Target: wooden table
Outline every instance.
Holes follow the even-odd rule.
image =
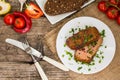
[[[13,31],[10,26],[7,26],[3,21],[3,16],[0,17],[0,80],[41,80],[41,79],[34,65],[30,65],[30,64],[26,62],[31,62],[32,60],[30,56],[23,51],[16,47],[5,43],[5,39],[8,38],[18,39],[18,41],[21,37],[26,36],[30,43],[32,47],[36,48],[37,49],[39,41],[41,39],[45,45],[44,47],[45,53],[45,55],[50,57],[56,60],[60,61],[59,58],[55,58],[57,57],[53,55],[54,51],[52,51],[49,45],[46,44],[49,43],[45,41],[43,37],[46,36],[48,36],[54,29],[59,28],[56,26],[61,26],[66,22],[71,19],[78,16],[85,16],[83,15],[91,16],[101,19],[103,21],[110,26],[110,28],[112,31],[115,37],[117,46],[116,53],[115,57],[112,62],[105,70],[101,72],[96,74],[90,75],[77,74],[77,76],[71,77],[71,75],[68,75],[68,73],[61,70],[44,61],[40,61],[40,63],[49,79],[50,80],[81,80],[79,79],[88,80],[120,80],[120,59],[119,61],[120,55],[120,43],[119,45],[120,39],[119,41],[120,33],[120,29],[119,25],[117,25],[115,21],[112,21],[108,19],[107,20],[104,20],[105,15],[102,13],[96,14],[98,13],[94,13],[94,9],[91,8],[98,6],[96,5],[98,0],[96,2],[80,11],[72,16],[68,17],[65,19],[56,24],[53,25],[51,24],[50,23],[45,16],[42,17],[38,19],[32,19],[32,21],[33,25],[31,30],[28,33],[24,34],[19,34]],[[19,0],[6,0],[11,3],[12,7],[11,13],[12,12],[17,10],[18,11],[19,11],[20,5],[18,1]],[[93,11],[93,13],[87,13],[84,11]],[[99,14],[102,16],[99,18]],[[75,75],[74,72],[73,75]],[[35,0],[30,0],[33,1]],[[76,77],[79,76],[81,77]]]

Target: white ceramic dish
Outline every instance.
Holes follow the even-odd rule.
[[[36,0],[37,3],[43,12],[44,14],[50,22],[52,24],[54,24],[60,21],[66,17],[74,13],[75,12],[77,11],[75,11],[71,12],[59,15],[54,16],[50,16],[46,14],[44,10],[44,6],[47,0]],[[86,6],[96,0],[90,0],[90,1],[83,5],[82,8]]]
[[[115,54],[116,46],[115,40],[113,35],[111,31],[108,26],[101,21],[95,18],[91,17],[79,17],[77,18],[76,18],[66,23],[61,29],[57,37],[56,43],[56,47],[58,55],[60,59],[63,63],[66,66],[71,70],[78,73],[89,74],[96,73],[104,69],[109,65],[113,58]],[[78,32],[77,29],[79,28],[84,29],[86,25],[89,26],[95,26],[99,31],[100,32],[104,30],[105,30],[105,35],[102,46],[99,49],[99,50],[94,58],[92,59],[95,61],[90,63],[93,65],[89,65],[89,66],[85,64],[83,64],[80,62],[76,62],[74,59],[74,53],[75,51],[70,49],[69,47],[65,46],[64,47],[67,38],[73,35],[70,32],[72,28],[76,31],[74,32]],[[67,56],[66,51],[70,52],[70,54],[71,52],[73,57],[70,58],[70,57],[69,53]],[[99,55],[100,58],[99,59],[97,55]]]

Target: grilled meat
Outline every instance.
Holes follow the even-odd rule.
[[[98,41],[94,42],[97,44],[92,45],[94,44],[91,44],[82,48],[83,49],[76,50],[75,54],[74,55],[75,60],[83,62],[90,63],[92,60],[94,56],[98,50],[101,45],[103,41],[103,38],[101,37],[99,37]]]
[[[86,29],[82,30],[70,37],[66,40],[66,43],[68,47],[74,50],[77,50],[85,46],[90,44],[91,42],[96,41],[99,39],[100,35],[98,30],[94,27],[89,27]]]

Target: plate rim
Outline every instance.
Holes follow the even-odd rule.
[[[60,56],[59,55],[57,47],[58,41],[58,40],[60,33],[65,26],[75,19],[84,18],[89,18],[99,21],[106,26],[111,33],[114,43],[114,49],[112,55],[113,53],[113,56],[109,63],[104,67],[100,70],[96,72],[92,73],[88,73],[89,74],[94,74],[104,70],[106,68],[110,65],[113,60],[115,56],[116,50],[116,41],[113,33],[112,32],[112,31],[109,27],[109,26],[104,23],[104,22],[97,18],[88,16],[79,16],[81,17],[77,17],[72,19],[65,23],[59,31],[56,39],[56,44],[55,48],[56,46],[56,50],[58,57],[59,57],[61,62],[67,67],[64,63]],[[69,68],[70,70],[79,74],[81,74],[77,72],[72,70]],[[87,74],[87,73],[83,73],[86,74]]]

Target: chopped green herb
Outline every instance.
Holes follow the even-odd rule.
[[[107,48],[107,46],[104,47]]]
[[[92,65],[95,65],[95,63],[92,63]]]
[[[95,65],[95,63],[90,63],[90,65]]]
[[[90,44],[93,46],[94,46],[98,43],[95,41]]]
[[[79,28],[79,31],[81,31],[81,28]]]
[[[70,57],[74,57],[73,56],[71,52],[66,51],[66,55],[69,55]]]
[[[70,30],[69,33],[72,33]]]
[[[89,28],[88,24],[87,26],[86,24],[85,29]]]
[[[104,57],[105,56],[102,56],[102,60]]]
[[[90,67],[88,70],[89,71],[91,71]]]
[[[81,64],[88,65],[89,67],[90,64],[85,62],[81,62]]]
[[[99,60],[99,64],[100,63],[103,61]]]
[[[100,33],[101,37],[103,37],[104,39],[105,35],[105,30],[102,30]]]
[[[78,71],[82,69],[82,67],[78,67],[77,71],[78,69]]]
[[[74,61],[78,63],[80,61],[77,61],[74,57]]]
[[[74,29],[77,30],[77,28]]]
[[[70,56],[68,59],[69,60],[71,60]]]
[[[94,35],[84,35],[84,43],[88,42],[93,36]]]
[[[100,54],[103,54],[103,51],[100,51]]]
[[[62,57],[66,56],[64,55],[63,53]]]
[[[88,38],[85,34],[84,36],[84,43],[87,43],[88,42]]]
[[[101,58],[100,57],[97,53],[96,56],[97,58]]]
[[[66,47],[66,44],[64,44],[64,47]]]
[[[73,27],[71,31],[73,32],[74,35],[74,31]]]
[[[69,33],[73,33],[74,35],[74,28],[71,28],[71,32],[70,30]]]
[[[91,53],[92,55],[93,51],[92,49],[88,49],[87,51],[90,55]]]

